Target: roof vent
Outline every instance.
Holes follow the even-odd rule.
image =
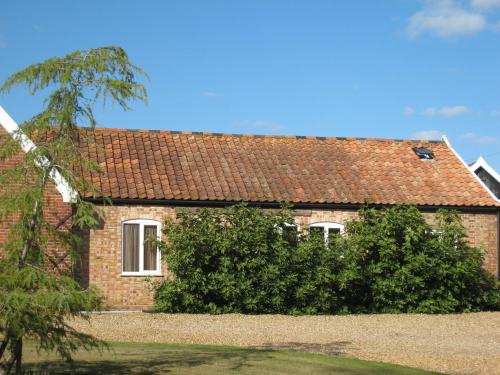
[[[431,149],[423,147],[415,147],[417,148],[413,148],[413,149],[415,153],[420,159],[429,160],[434,159],[435,157]]]

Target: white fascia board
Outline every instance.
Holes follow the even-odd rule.
[[[470,167],[470,169],[474,172],[478,171],[477,170],[477,169],[482,168],[496,180],[500,183],[500,175],[488,164],[484,158],[480,156],[477,161],[474,162]]]
[[[36,146],[21,130],[18,125],[3,108],[4,107],[0,106],[0,124],[12,137],[14,139],[18,141],[23,151],[27,153],[36,148]],[[49,171],[49,176],[55,184],[56,188],[61,195],[64,203],[74,203],[77,197],[77,193],[54,167]],[[38,164],[42,167],[49,165],[49,161],[42,157]]]
[[[480,184],[491,196],[496,202],[500,203],[500,199],[498,199],[495,195],[480,178],[471,167],[467,164],[453,147],[452,147],[450,142],[446,136],[447,135],[442,135],[442,139],[448,147],[454,154],[462,163],[465,167],[474,177]]]

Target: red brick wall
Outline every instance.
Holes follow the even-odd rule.
[[[497,240],[498,236],[497,219],[497,215],[495,212],[489,213],[482,212],[484,213],[461,213],[460,215],[468,233],[469,244],[474,247],[481,248],[484,252],[484,268],[498,277],[499,276],[498,261],[498,244]],[[434,219],[434,214],[425,214],[427,221],[432,224]]]
[[[62,198],[52,182],[50,182],[44,198],[45,217],[49,224],[56,226],[60,224],[60,230],[65,231],[71,230],[71,220],[72,206],[68,203],[64,203]],[[67,252],[62,248],[60,244],[50,239],[46,250],[53,260],[60,263],[61,268],[67,269],[71,268],[71,257],[63,257]],[[0,222],[0,244],[6,241],[8,234],[8,225],[16,220],[15,216]],[[2,170],[17,165],[21,159],[23,154],[20,154],[6,161],[0,161],[0,170]],[[10,136],[0,125],[0,137]],[[0,257],[2,254],[2,250],[0,247]]]
[[[166,218],[175,218],[175,208],[165,206],[149,206],[135,205],[133,206],[111,206],[105,207],[106,217],[101,227],[90,232],[87,238],[89,283],[98,287],[102,290],[106,304],[118,309],[137,309],[150,306],[153,301],[152,293],[148,286],[148,281],[160,281],[162,277],[135,277],[121,275],[121,225],[123,221],[134,219],[149,219],[156,220],[163,224]],[[461,216],[467,228],[471,244],[485,249],[485,268],[498,276],[497,225],[496,213],[463,213]],[[296,220],[303,230],[310,224],[322,221],[328,221],[342,223],[357,216],[356,210],[295,210]],[[426,213],[425,217],[431,224],[434,219],[434,213]],[[163,277],[169,277],[167,266],[162,265]]]
[[[172,207],[156,206],[135,206],[108,206],[104,207],[106,217],[100,227],[91,231],[86,236],[86,247],[88,251],[85,257],[86,265],[88,269],[88,283],[101,289],[105,298],[105,303],[117,309],[138,309],[151,306],[153,299],[153,295],[149,287],[149,282],[154,282],[162,279],[162,277],[154,276],[147,277],[141,276],[122,276],[121,239],[122,223],[127,220],[138,219],[146,219],[155,220],[163,224],[167,217],[175,218],[175,211]],[[162,269],[164,277],[169,274],[164,263]]]

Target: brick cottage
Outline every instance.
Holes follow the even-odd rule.
[[[499,276],[499,235],[500,203],[483,181],[464,162],[445,138],[441,141],[427,141],[361,138],[243,135],[208,133],[97,128],[93,130],[84,130],[88,136],[80,145],[82,152],[102,167],[105,173],[86,176],[102,194],[98,196],[83,193],[85,199],[103,206],[105,218],[99,227],[84,234],[85,250],[79,272],[83,286],[94,285],[102,291],[107,306],[120,309],[138,309],[152,305],[152,295],[147,282],[169,277],[168,266],[160,261],[158,250],[143,240],[150,236],[162,237],[162,226],[166,218],[174,218],[179,209],[203,207],[222,207],[240,202],[267,208],[278,208],[281,202],[291,202],[298,229],[304,231],[314,227],[324,231],[326,237],[331,232],[342,232],[345,221],[354,218],[359,207],[366,203],[381,206],[400,204],[416,204],[431,224],[438,208],[453,208],[459,211],[467,230],[470,243],[485,250],[484,268]],[[70,218],[73,190],[57,175],[53,187],[47,195],[52,220],[58,222]],[[17,125],[0,106],[0,123],[5,132],[12,134]],[[113,205],[103,205],[103,197],[109,197]],[[0,232],[0,241],[6,237],[3,228]]]

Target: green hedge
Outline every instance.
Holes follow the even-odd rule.
[[[157,311],[196,313],[263,313],[308,314],[403,312],[443,313],[500,309],[500,288],[495,278],[482,269],[482,251],[467,246],[465,231],[457,214],[449,211],[438,212],[434,229],[428,225],[419,211],[413,206],[398,206],[381,210],[366,208],[359,211],[359,219],[346,223],[346,237],[332,237],[326,245],[322,235],[308,236],[306,232],[295,237],[288,224],[294,224],[293,216],[288,209],[269,211],[238,205],[223,210],[201,209],[196,212],[180,212],[176,222],[167,222],[164,231],[166,241],[159,245],[173,277],[156,286],[155,303]]]

